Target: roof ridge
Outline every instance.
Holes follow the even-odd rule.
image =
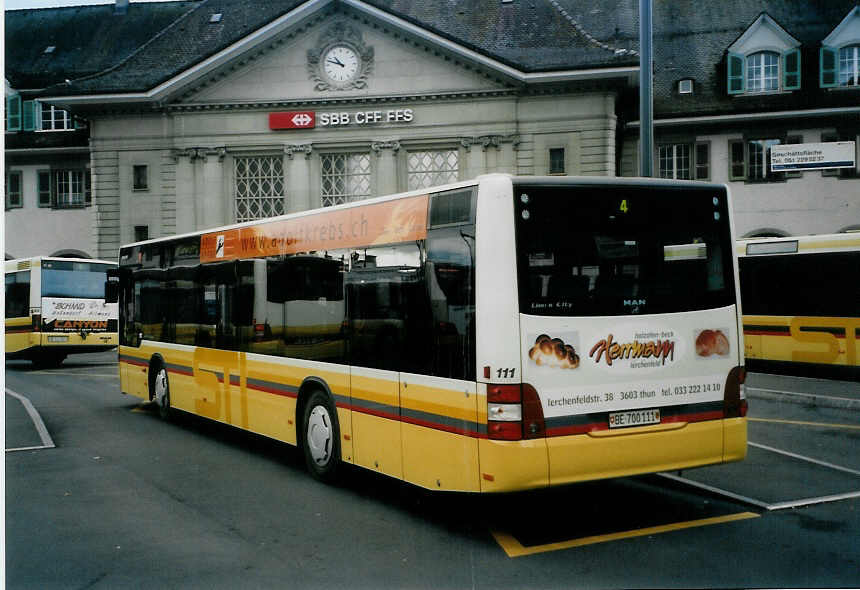
[[[611,52],[615,55],[628,55],[639,56],[638,51],[631,49],[619,48],[602,42],[591,34],[563,8],[559,5],[558,0],[548,0],[549,3],[571,24],[578,34],[585,38],[589,43],[598,48]]]
[[[210,0],[198,0],[197,4],[185,12],[164,28],[117,63],[99,72],[71,80],[66,84],[93,79],[110,73],[118,69],[129,62],[133,58],[154,42],[189,16],[210,2]]]

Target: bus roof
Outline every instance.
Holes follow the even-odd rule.
[[[773,238],[754,238],[738,240],[736,249],[738,256],[782,255],[794,254],[860,251],[860,233],[842,233],[840,234],[826,234]]]
[[[44,256],[35,256],[26,258],[14,259],[5,261],[4,272],[11,272],[19,271],[41,266],[42,261],[56,261],[75,262],[90,263],[107,264],[116,266],[118,262],[96,259],[72,258]]]
[[[479,176],[475,179],[463,181],[345,203],[329,207],[312,209],[222,226],[209,228],[168,236],[164,236],[122,245],[121,249],[176,240],[219,232],[239,229],[317,214],[322,210],[335,211],[371,205],[382,202],[476,186],[484,179],[507,178],[512,184],[538,186],[594,186],[609,185],[637,187],[680,187],[693,185],[702,187],[727,188],[723,184],[694,181],[632,177],[553,176],[519,176],[503,173],[493,173]]]

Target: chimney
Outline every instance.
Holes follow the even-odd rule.
[[[129,0],[116,0],[114,14],[117,15],[123,15],[127,13],[128,8],[129,4]]]

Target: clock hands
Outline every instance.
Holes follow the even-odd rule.
[[[332,57],[326,60],[328,63],[332,63],[336,65],[338,65],[345,68],[345,64],[341,62],[338,58],[334,57]]]

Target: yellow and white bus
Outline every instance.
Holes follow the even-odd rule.
[[[116,303],[104,303],[104,290],[107,270],[117,267],[117,263],[99,260],[38,257],[5,261],[5,352],[8,359],[25,358],[40,366],[59,366],[68,354],[107,351],[118,346]]]
[[[554,177],[517,177],[495,174],[464,182],[125,246],[120,250],[117,290],[120,313],[120,364],[122,392],[155,402],[164,414],[176,408],[302,447],[311,474],[325,481],[347,462],[434,490],[501,492],[735,461],[746,455],[746,402],[730,197],[724,185],[672,181]]]
[[[740,282],[742,296],[745,354],[750,368],[768,372],[817,375],[860,380],[860,234],[839,234],[743,240],[738,242]]]

